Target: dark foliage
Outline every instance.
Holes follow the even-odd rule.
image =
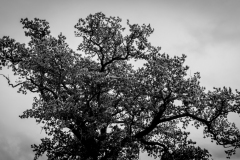
[[[217,144],[227,148],[227,156],[231,156],[240,145],[240,136],[239,131],[234,124],[229,122],[227,118],[228,113],[232,112],[239,113],[240,92],[233,93],[230,88],[216,88],[212,91],[207,91],[199,85],[200,76],[198,72],[192,77],[187,76],[188,67],[184,65],[186,55],[172,57],[160,53],[160,47],[154,47],[148,41],[148,37],[154,32],[150,25],[140,25],[127,23],[129,29],[128,34],[123,35],[125,29],[120,25],[121,19],[117,17],[107,17],[102,13],[97,13],[80,20],[75,26],[76,30],[75,34],[83,39],[78,48],[85,56],[74,52],[65,42],[66,37],[61,34],[56,38],[51,36],[48,22],[36,18],[35,20],[22,19],[21,22],[26,30],[25,35],[31,38],[27,47],[6,36],[0,39],[0,67],[9,66],[19,79],[13,84],[8,77],[4,76],[12,87],[19,87],[19,92],[25,93],[34,91],[40,95],[34,98],[32,109],[27,109],[20,118],[35,118],[37,122],[43,124],[43,128],[49,137],[43,138],[41,144],[32,146],[36,159],[45,153],[49,159],[113,160],[120,160],[139,159],[139,151],[145,151],[150,155],[164,160],[197,159],[208,159],[212,158],[207,150],[197,147],[193,141],[188,138],[189,133],[184,130],[192,121],[196,128],[204,126],[203,137],[210,137]],[[129,60],[142,60],[144,65],[136,70]]]

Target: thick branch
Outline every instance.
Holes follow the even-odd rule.
[[[160,123],[160,119],[166,109],[166,104],[162,104],[164,105],[161,105],[161,109],[162,108],[158,113],[153,119],[150,125],[143,130],[137,133],[134,137],[138,139],[140,139],[144,137],[144,136],[148,134]]]

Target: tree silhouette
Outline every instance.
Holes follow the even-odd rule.
[[[139,159],[139,151],[145,151],[151,156],[158,157],[163,160],[189,159],[210,159],[212,155],[206,150],[196,146],[194,141],[188,138],[189,133],[184,130],[192,121],[196,128],[204,126],[203,137],[210,137],[217,144],[227,148],[226,153],[229,158],[240,145],[240,134],[234,123],[230,123],[227,118],[228,113],[232,112],[239,113],[240,91],[232,92],[230,88],[216,88],[212,91],[207,91],[199,85],[200,73],[195,73],[193,77],[187,77],[187,71],[189,67],[184,65],[186,55],[170,57],[166,54],[160,54],[160,47],[154,47],[148,41],[148,37],[154,32],[150,25],[143,25],[131,24],[127,20],[128,34],[124,32],[125,28],[120,24],[121,19],[117,17],[107,17],[102,13],[97,13],[80,20],[75,26],[77,36],[83,38],[77,50],[85,55],[75,52],[65,43],[66,37],[61,34],[56,38],[50,35],[49,25],[47,21],[35,18],[35,20],[21,19],[26,36],[32,38],[26,46],[6,36],[0,39],[0,67],[10,67],[18,78],[13,84],[7,76],[3,75],[11,86],[19,88],[18,92],[25,94],[28,92],[39,93],[34,99],[32,108],[25,111],[19,118],[35,118],[37,123],[43,123],[43,128],[48,136],[41,140],[41,144],[32,146],[36,159],[45,153],[49,159],[118,160]],[[145,63],[136,70],[130,62],[132,60],[141,60]]]

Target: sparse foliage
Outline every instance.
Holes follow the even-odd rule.
[[[196,128],[204,126],[203,137],[210,137],[214,142],[227,148],[227,156],[231,156],[240,145],[240,136],[239,131],[234,124],[228,121],[227,116],[230,112],[240,113],[239,104],[240,95],[237,90],[234,94],[230,88],[216,88],[212,91],[207,91],[199,85],[200,74],[196,72],[192,78],[187,76],[188,67],[184,65],[185,55],[171,58],[168,54],[160,54],[160,47],[154,47],[148,41],[148,37],[154,32],[150,25],[143,25],[131,24],[127,21],[129,33],[124,35],[124,29],[120,23],[121,19],[117,17],[107,17],[102,13],[97,13],[80,20],[75,26],[77,36],[83,38],[77,50],[85,55],[74,52],[65,42],[66,37],[61,34],[56,38],[50,35],[49,25],[47,21],[35,18],[34,20],[22,19],[21,22],[26,30],[25,35],[31,38],[27,47],[6,36],[0,39],[0,67],[10,67],[14,73],[19,79],[13,84],[8,77],[4,76],[12,87],[19,87],[19,92],[23,93],[32,92],[38,93],[39,96],[34,98],[32,108],[25,111],[20,118],[35,118],[37,122],[43,124],[43,128],[49,137],[43,138],[41,144],[32,146],[36,159],[45,153],[49,159],[113,160],[120,160],[139,159],[139,151],[145,151],[151,156],[158,157],[163,160],[190,159],[209,159],[212,157],[207,150],[199,147],[188,137],[189,133],[184,130],[192,121]],[[142,60],[144,63],[142,67],[135,69],[129,60]]]

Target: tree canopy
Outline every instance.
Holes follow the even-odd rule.
[[[229,112],[240,113],[240,91],[232,92],[231,88],[215,88],[209,92],[199,84],[200,74],[196,73],[191,77],[187,75],[189,67],[184,65],[186,55],[171,57],[167,54],[160,53],[161,48],[152,46],[148,39],[153,32],[153,28],[149,25],[142,25],[127,23],[129,30],[126,34],[119,17],[108,17],[101,13],[96,13],[78,21],[75,27],[77,36],[82,38],[78,48],[79,53],[75,52],[67,45],[65,36],[61,34],[57,37],[50,36],[49,22],[37,18],[33,20],[21,19],[26,36],[31,38],[28,45],[22,44],[7,36],[0,39],[0,68],[9,66],[17,77],[14,83],[7,76],[3,75],[12,87],[19,87],[18,92],[25,94],[30,92],[39,94],[34,98],[32,108],[25,111],[19,118],[35,118],[37,123],[41,123],[48,137],[42,139],[40,144],[32,146],[36,159],[46,153],[47,159],[116,160],[138,160],[140,151],[145,151],[151,156],[158,157],[162,160],[199,159],[210,159],[211,155],[208,151],[197,146],[195,142],[188,138],[190,133],[185,130],[191,122],[197,128],[204,126],[203,137],[211,137],[213,142],[226,148],[226,156],[230,157],[240,145],[240,133],[235,124],[228,121],[227,116]],[[143,66],[135,68],[131,61],[143,60]]]

